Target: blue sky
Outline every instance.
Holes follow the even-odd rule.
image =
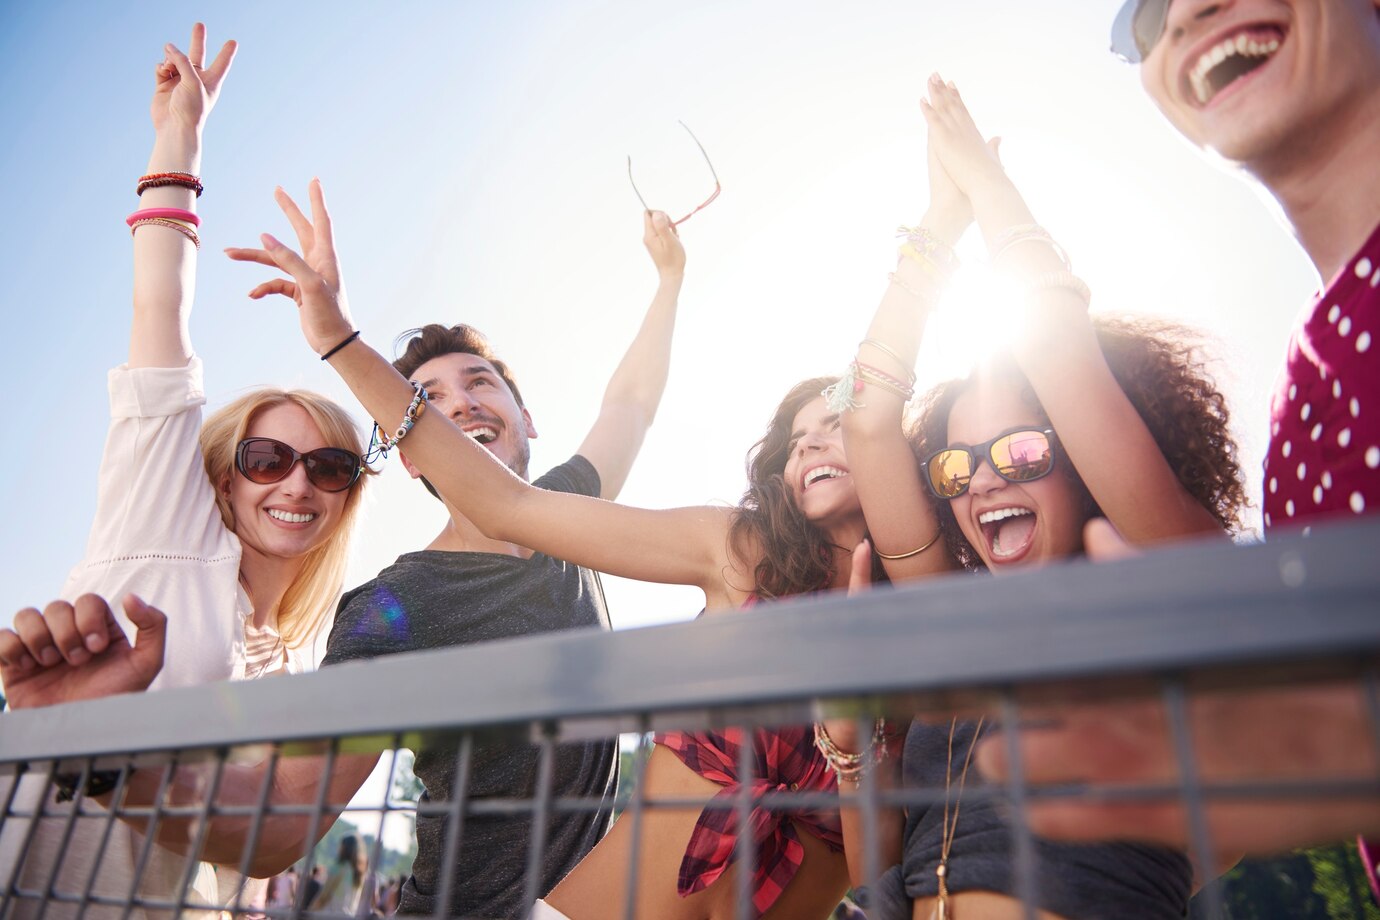
[[[153,137],[146,109],[163,42],[185,43],[194,16],[207,20],[212,47],[235,36],[242,51],[205,135],[203,252],[192,328],[213,407],[256,384],[315,387],[356,408],[343,388],[302,343],[290,303],[246,300],[263,270],[226,261],[218,250],[287,230],[270,197],[276,183],[298,194],[319,175],[331,200],[354,314],[367,339],[386,350],[398,331],[429,321],[470,322],[485,330],[516,370],[542,436],[534,445],[534,472],[565,459],[593,420],[605,380],[636,328],[656,281],[640,242],[639,208],[625,180],[624,155],[636,155],[639,183],[652,206],[686,210],[705,194],[703,167],[675,120],[687,121],[711,153],[725,188],[720,200],[682,228],[689,259],[671,386],[623,500],[655,507],[737,499],[744,457],[780,395],[799,378],[840,369],[864,331],[892,261],[894,226],[917,219],[925,205],[924,132],[915,102],[931,69],[957,80],[985,131],[1003,134],[1006,165],[1095,291],[1094,309],[1157,312],[1196,323],[1217,338],[1253,481],[1264,439],[1265,401],[1291,320],[1316,279],[1259,194],[1179,140],[1141,94],[1135,73],[1104,52],[1115,1],[973,0],[962,3],[604,3],[8,4],[0,45],[0,154],[11,217],[0,225],[0,361],[9,446],[0,460],[0,500],[5,506],[0,623],[19,607],[51,600],[84,546],[106,418],[105,370],[124,359],[129,319],[130,251],[124,222]],[[349,581],[361,582],[402,552],[425,545],[442,524],[440,505],[390,468],[370,504]],[[623,626],[690,617],[702,603],[695,590],[611,585],[614,621]],[[920,372],[932,379],[992,337],[962,308],[940,321]]]

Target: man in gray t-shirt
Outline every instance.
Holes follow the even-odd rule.
[[[404,555],[375,579],[344,595],[329,643],[325,665],[408,651],[446,647],[559,629],[609,626],[598,573],[537,553],[528,558],[508,554],[430,549]],[[531,828],[529,817],[479,814],[467,817],[459,846],[449,907],[450,916],[518,916],[528,905],[522,904]],[[538,748],[522,742],[476,741],[467,793],[471,803],[496,798],[530,798],[535,794]],[[611,801],[615,788],[616,742],[611,739],[556,746],[552,791],[555,796]],[[606,830],[611,812],[606,808],[596,812],[553,813],[546,831],[539,891],[548,891],[592,848]],[[441,891],[448,821],[443,816],[418,816],[417,855],[401,894],[400,914],[433,914]],[[456,772],[456,744],[452,741],[419,747],[415,767],[428,803],[449,801]],[[543,488],[586,495],[599,495],[599,477],[590,463],[578,454],[533,483]]]
[[[407,554],[373,580],[344,595],[329,641],[325,664],[571,628],[608,628],[609,622],[598,574],[510,543],[490,539],[449,502],[450,517],[442,531],[423,551]],[[684,252],[668,219],[647,214],[645,242],[660,274],[660,284],[639,333],[610,380],[598,417],[574,457],[535,482],[539,487],[613,500],[621,489],[656,410],[667,378],[676,304],[683,274]],[[428,412],[441,412],[524,480],[528,478],[529,439],[537,433],[509,367],[493,354],[486,339],[471,327],[432,325],[414,331],[394,368],[429,393]],[[453,916],[522,917],[532,905],[523,903],[531,820],[508,816],[469,816],[464,823],[448,911]],[[531,797],[535,786],[537,751],[531,744],[487,743],[476,746],[468,794],[471,799]],[[616,780],[616,742],[609,740],[559,745],[554,769],[554,795],[612,799]],[[594,846],[608,825],[608,809],[594,813],[553,814],[545,843],[538,892],[543,896]],[[418,854],[402,893],[400,913],[433,913],[445,872],[446,819],[423,816],[417,824]],[[456,766],[454,745],[421,746],[415,768],[429,802],[447,801]],[[341,758],[332,781],[333,791],[368,778],[359,758]],[[403,464],[416,479],[422,474],[403,457]]]

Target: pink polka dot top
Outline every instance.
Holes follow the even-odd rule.
[[[1290,336],[1286,366],[1271,400],[1271,437],[1265,462],[1264,517],[1266,528],[1300,527],[1324,517],[1380,512],[1380,341],[1380,246],[1380,230],[1378,226],[1361,249],[1312,303]]]

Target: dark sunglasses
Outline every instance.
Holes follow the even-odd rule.
[[[1171,0],[1126,0],[1114,22],[1111,35],[1111,51],[1129,63],[1139,64],[1148,56],[1165,32]]]
[[[269,438],[247,438],[238,443],[235,458],[235,466],[239,473],[252,482],[259,484],[273,484],[286,478],[299,460],[303,463],[308,479],[312,484],[326,492],[339,492],[350,488],[362,473],[363,465],[359,455],[342,448],[326,447],[300,453],[285,443]]]
[[[1046,476],[1053,470],[1055,462],[1055,437],[1052,429],[1020,428],[1001,433],[987,442],[969,448],[953,447],[942,449],[930,455],[925,462],[926,479],[931,490],[937,497],[947,500],[957,498],[966,492],[980,462],[986,459],[996,474],[1006,481],[1017,483],[1029,482]]]

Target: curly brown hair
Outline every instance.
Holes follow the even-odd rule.
[[[1228,531],[1239,531],[1246,493],[1226,400],[1206,367],[1201,334],[1187,326],[1156,319],[1099,316],[1091,318],[1095,334],[1112,374],[1145,423],[1183,487]],[[934,387],[922,398],[910,437],[918,461],[947,445],[950,412],[957,399],[975,384],[979,376],[1012,382],[1030,406],[1045,415],[1033,389],[1011,355],[1005,353],[968,377],[946,381]],[[951,555],[968,570],[984,568],[979,556],[962,535],[949,502],[935,499],[939,522]],[[1082,494],[1088,519],[1102,513],[1069,463],[1069,475]]]
[[[808,379],[793,386],[774,412],[765,435],[748,451],[747,464],[748,488],[740,500],[730,528],[730,541],[742,558],[751,559],[761,555],[754,568],[755,594],[765,600],[829,588],[832,571],[832,545],[826,533],[808,520],[795,503],[784,476],[795,419],[800,410],[827,387],[838,382],[839,377],[827,376]],[[886,580],[878,560],[873,556],[873,581]]]

